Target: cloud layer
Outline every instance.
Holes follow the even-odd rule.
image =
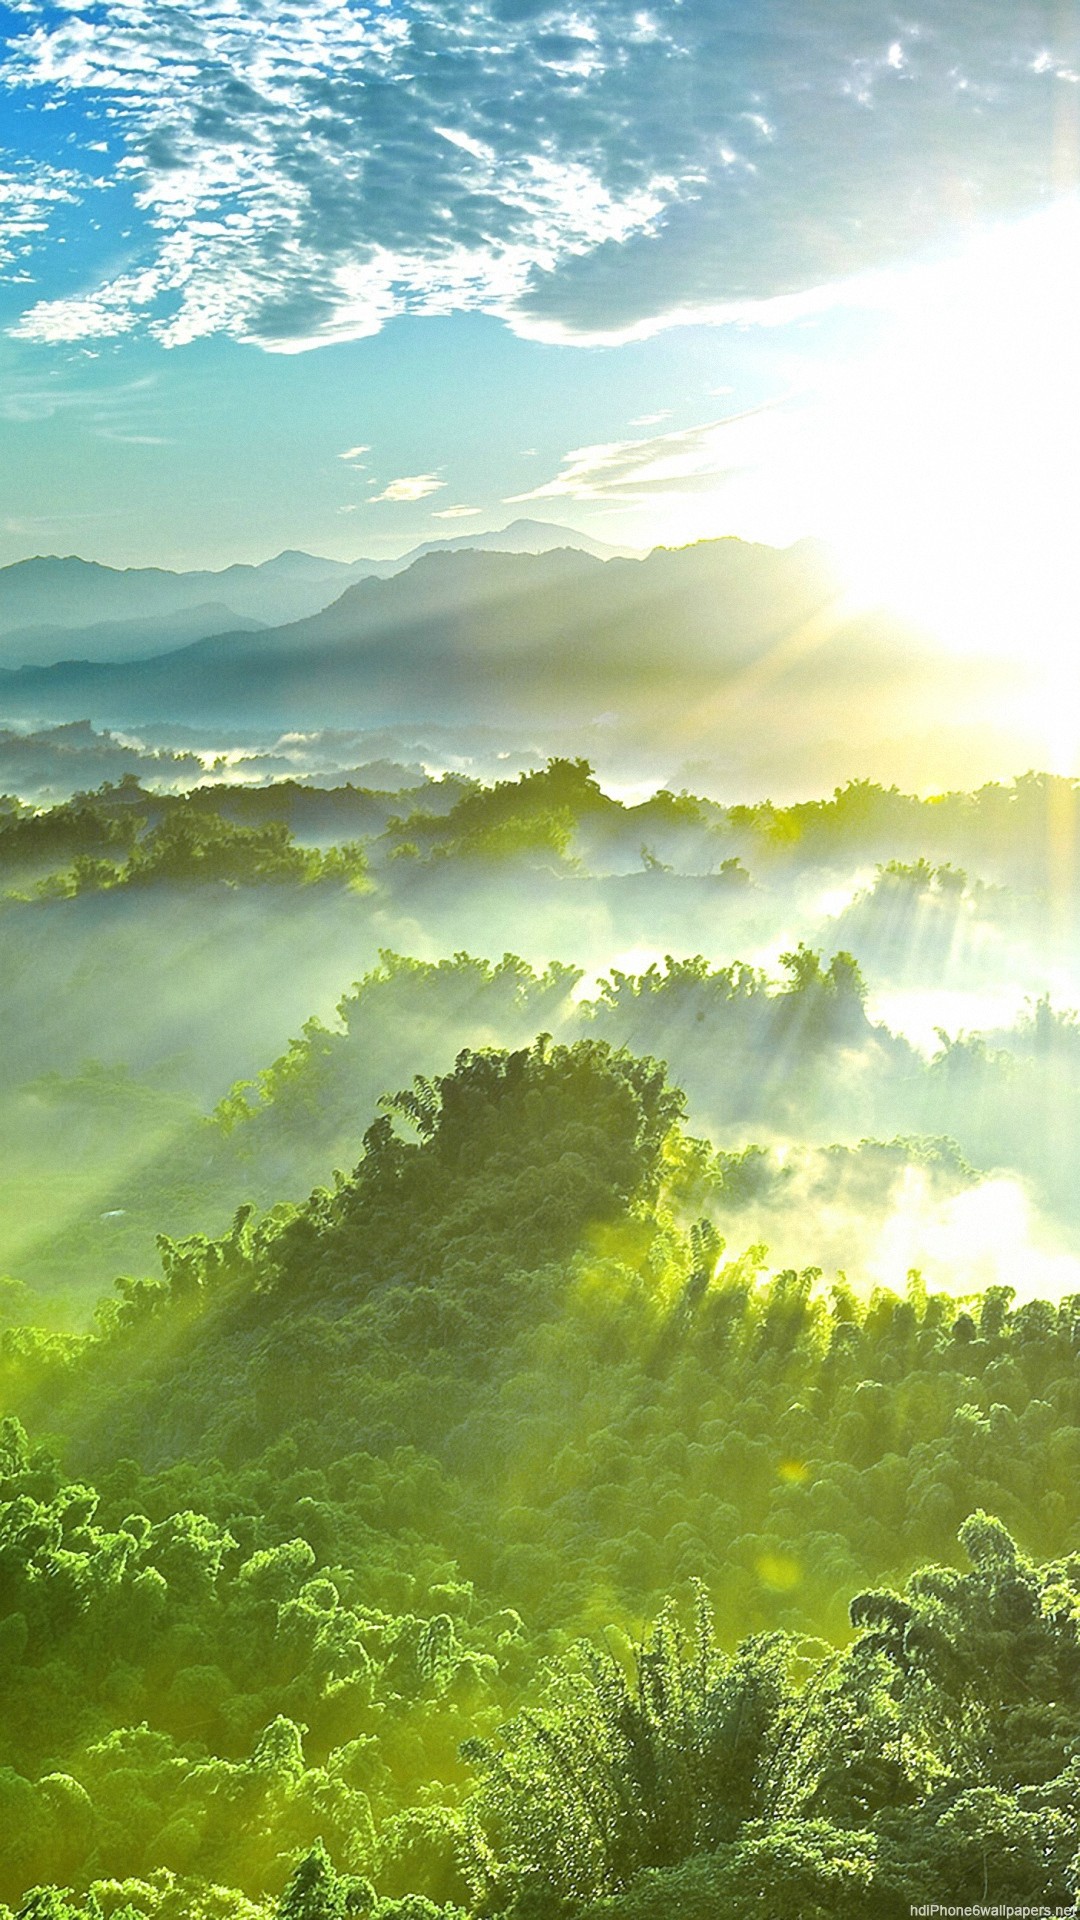
[[[220,331],[282,352],[373,333],[397,313],[484,309],[541,338],[611,338],[810,286],[898,258],[973,215],[1026,208],[1074,179],[1077,57],[1051,37],[1046,7],[987,0],[930,0],[915,24],[868,0],[600,0],[245,0],[101,0],[49,8],[24,0],[0,77],[27,104],[84,116],[85,146],[98,152],[104,124],[114,171],[141,213],[121,267],[100,284],[30,304],[16,331],[38,340],[89,339],[145,327],[168,346]],[[69,193],[69,177],[37,172],[24,195],[0,184],[0,248],[31,238],[50,195]]]

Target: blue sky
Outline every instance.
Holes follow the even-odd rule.
[[[296,545],[349,558],[534,514],[637,543],[735,530],[778,540],[830,527],[812,476],[819,467],[845,367],[888,363],[920,275],[945,271],[973,245],[1063,201],[1076,188],[1077,7],[938,0],[910,12],[857,0],[567,0],[260,0],[109,0],[57,6],[1,7],[0,260],[0,562],[38,551],[76,551],[115,563],[222,564]]]

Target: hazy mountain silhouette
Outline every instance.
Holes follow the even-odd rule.
[[[550,523],[521,519],[500,531],[465,534],[429,542],[393,560],[341,562],[289,549],[258,565],[234,565],[219,571],[176,572],[157,568],[115,569],[75,557],[41,556],[0,568],[0,662],[16,667],[75,660],[116,661],[162,653],[211,634],[302,620],[330,605],[349,585],[364,578],[392,578],[428,552],[471,550],[535,553],[566,545],[603,559],[627,552]]]
[[[520,517],[499,532],[464,534],[424,542],[395,562],[381,564],[378,570],[382,578],[403,570],[417,559],[431,553],[473,551],[541,554],[557,547],[568,547],[602,560],[617,558],[642,558],[644,553],[628,547],[610,544],[553,523]]]
[[[74,557],[43,556],[18,562],[0,571],[0,657],[15,664],[47,664],[60,658],[128,658],[165,650],[228,627],[279,623],[315,612],[371,567],[370,561],[347,564],[286,552],[259,566],[236,565],[219,571],[174,572],[155,568],[115,569]]]
[[[196,721],[217,726],[368,727],[415,721],[545,728],[609,726],[630,737],[694,745],[796,717],[796,732],[860,728],[885,708],[894,727],[905,687],[925,690],[926,655],[904,631],[882,619],[841,617],[836,579],[827,550],[810,540],[782,550],[726,539],[677,550],[658,549],[645,559],[604,562],[565,548],[537,556],[473,551],[428,554],[393,578],[361,580],[314,617],[268,629],[216,635],[155,658],[116,664],[73,663],[0,675],[0,712],[42,719],[88,716],[101,725]]]
[[[228,628],[236,630],[255,630],[269,623],[236,612],[224,602],[216,600],[164,615],[103,620],[84,627],[70,627],[61,623],[25,627],[0,635],[0,656],[13,664],[48,665],[71,659],[113,661],[144,658],[151,653],[170,651]]]

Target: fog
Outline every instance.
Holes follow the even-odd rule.
[[[639,786],[613,798],[581,759],[485,773],[425,757],[415,737],[382,737],[355,781],[333,777],[358,744],[348,733],[254,744],[128,742],[110,785],[61,806],[24,793],[0,826],[0,1013],[7,1036],[0,1104],[0,1268],[78,1317],[119,1271],[152,1271],[158,1232],[220,1231],[238,1205],[295,1201],[355,1162],[382,1095],[449,1068],[462,1047],[526,1045],[541,1030],[567,1040],[589,1037],[662,1059],[687,1100],[687,1128],[721,1154],[699,1202],[733,1243],[768,1245],[768,1266],[814,1266],[864,1287],[902,1284],[910,1267],[961,1294],[993,1281],[1026,1296],[1073,1290],[1080,1221],[1071,1147],[1080,1099],[1076,886],[1067,854],[1080,804],[1073,782],[1033,778],[927,802],[863,783],[824,801],[744,806]],[[37,756],[96,754],[102,738],[81,727],[30,742]],[[348,842],[351,867],[325,866],[326,849]],[[199,865],[207,848],[230,847],[228,868]],[[186,787],[178,776],[193,757],[201,775]]]
[[[901,1284],[910,1268],[960,1294],[994,1281],[1023,1295],[1074,1290],[1080,1219],[1059,1114],[1074,1112],[1079,1078],[1033,1043],[1030,1022],[925,1058],[902,1038],[826,992],[777,982],[731,997],[711,977],[681,981],[677,971],[610,980],[597,998],[583,997],[584,976],[571,967],[534,975],[521,963],[386,961],[335,1011],[334,965],[357,961],[364,929],[326,911],[284,919],[262,910],[222,914],[212,936],[193,937],[179,902],[158,903],[119,969],[120,928],[75,967],[55,943],[52,976],[68,1016],[44,1031],[25,1018],[32,996],[22,984],[23,1034],[0,1110],[5,1145],[0,1264],[18,1278],[90,1299],[119,1271],[152,1271],[157,1232],[222,1231],[238,1204],[296,1200],[355,1163],[382,1093],[449,1068],[462,1046],[523,1045],[540,1030],[564,1039],[599,1037],[665,1058],[688,1098],[688,1127],[721,1153],[697,1205],[737,1247],[765,1243],[769,1267],[813,1265],[861,1286]],[[150,997],[138,998],[138,951],[168,933],[175,948]],[[92,1030],[100,1065],[84,1064],[79,1050]],[[37,971],[35,995],[49,992],[49,970]],[[56,1138],[66,1141],[63,1168],[55,1168]],[[967,1099],[973,1060],[979,1099]]]

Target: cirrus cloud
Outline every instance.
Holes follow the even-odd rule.
[[[666,494],[689,494],[702,490],[714,490],[718,481],[748,466],[760,463],[773,442],[787,434],[784,402],[775,402],[732,416],[649,437],[589,445],[572,450],[564,456],[557,475],[527,491],[509,496],[505,505],[557,498],[628,505],[646,504]]]

